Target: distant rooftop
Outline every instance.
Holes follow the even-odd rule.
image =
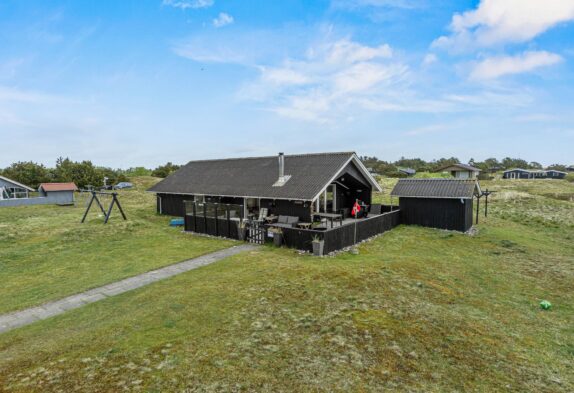
[[[47,192],[66,191],[77,191],[78,189],[74,182],[69,182],[67,183],[41,183],[39,187],[40,188]]]

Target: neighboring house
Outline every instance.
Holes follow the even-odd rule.
[[[555,170],[546,170],[545,173],[546,174],[545,178],[556,179],[564,179],[568,173],[566,172]]]
[[[17,183],[16,183],[17,189],[21,190],[16,192],[15,197],[5,198],[7,186],[6,185],[6,178],[0,177],[0,189],[4,189],[2,191],[4,198],[0,198],[0,207],[13,207],[18,206],[41,205],[53,204],[58,205],[69,205],[74,203],[74,191],[78,190],[74,183],[42,183],[38,189],[39,196],[35,197],[29,197],[29,192],[36,191],[33,189]],[[16,182],[9,181],[13,184]]]
[[[568,172],[564,172],[555,170],[529,170],[516,168],[514,169],[504,171],[503,175],[503,179],[564,179]]]
[[[35,190],[27,186],[3,176],[0,176],[0,200],[16,199],[21,198],[28,198],[30,192],[34,192]]]
[[[401,214],[401,223],[409,225],[414,225],[466,232],[472,227],[473,213],[473,198],[481,194],[480,187],[477,180],[437,179],[400,179],[392,191],[391,196],[399,198],[399,207]]]
[[[410,177],[415,175],[416,174],[416,170],[411,168],[397,168],[398,172],[404,173],[405,174]]]
[[[438,170],[435,172],[447,172],[451,174],[454,178],[459,179],[476,179],[480,173],[481,170],[470,165],[457,163],[459,164],[455,164],[449,165]]]
[[[215,202],[223,204],[242,205],[243,216],[256,215],[264,208],[271,215],[281,215],[297,217],[303,222],[311,222],[313,212],[336,212],[348,216],[356,200],[363,201],[366,205],[371,205],[371,194],[372,190],[381,191],[380,186],[354,152],[284,155],[261,157],[192,161],[149,189],[157,195],[157,211],[161,214],[182,216],[186,214],[184,201]]]
[[[60,205],[66,205],[73,204],[75,200],[74,196],[74,192],[78,190],[77,186],[72,182],[70,183],[43,183],[39,186],[38,190],[40,197],[45,197],[55,204]]]
[[[568,172],[574,172],[574,165],[571,165],[567,167],[566,170]]]
[[[535,171],[525,170],[527,169],[514,168],[516,169],[507,170],[503,172],[503,179],[526,179],[535,178]]]

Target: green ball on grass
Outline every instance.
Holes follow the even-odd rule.
[[[549,301],[545,300],[544,300],[540,302],[540,307],[544,310],[549,310],[552,306],[552,305]]]

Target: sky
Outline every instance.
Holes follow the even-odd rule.
[[[140,166],[153,167],[166,162],[182,163],[199,159],[338,151],[350,151],[391,161],[404,157],[419,157],[427,160],[455,156],[461,160],[518,157],[548,165],[555,163],[574,164],[574,0],[281,0],[135,0],[111,1],[0,0],[0,168],[17,161],[36,161],[52,167],[59,156],[117,168]]]

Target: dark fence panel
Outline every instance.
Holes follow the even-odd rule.
[[[284,242],[287,247],[308,251],[312,251],[312,241],[315,236],[324,240],[324,253],[328,253],[342,249],[387,231],[397,226],[400,222],[399,218],[400,210],[393,210],[395,211],[361,220],[358,220],[354,223],[345,225],[322,231],[293,228],[283,228],[283,232]]]
[[[357,226],[359,221],[356,223],[350,224],[335,228],[326,231],[325,236],[324,253],[326,254],[334,251],[339,250],[352,245],[356,243],[355,238],[356,224]]]
[[[209,235],[234,239],[239,239],[239,221],[235,220],[229,220],[222,218],[218,218],[218,219],[200,216],[194,216],[189,214],[184,217],[184,227],[185,231],[208,234]]]
[[[217,219],[208,217],[206,219],[206,226],[205,233],[209,235],[216,236],[217,236]]]
[[[359,220],[353,223],[326,230],[318,230],[294,228],[282,228],[284,243],[287,247],[308,251],[312,251],[312,242],[315,237],[324,240],[324,252],[328,253],[342,249],[389,230],[400,224],[398,209],[391,212]],[[207,210],[202,209],[194,214],[187,214],[184,221],[185,225],[185,230],[194,232],[235,239],[239,239],[239,221],[225,218],[217,210],[218,217],[205,217]],[[227,211],[221,213],[227,215]]]
[[[312,241],[316,235],[319,239],[323,239],[325,232],[321,231],[311,230],[295,228],[282,228],[284,244],[288,247],[306,251],[312,251]]]

